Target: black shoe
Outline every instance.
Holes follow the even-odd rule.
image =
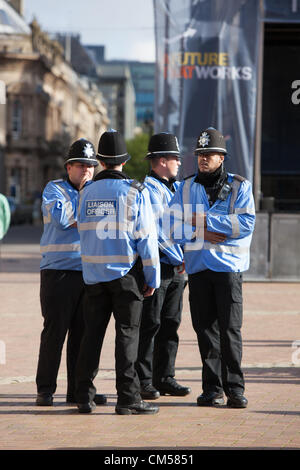
[[[161,395],[182,396],[189,395],[187,394],[191,393],[191,389],[188,387],[181,386],[173,377],[168,377],[164,379],[157,385],[155,385],[155,388],[159,391]]]
[[[82,403],[77,403],[77,405],[79,413],[90,413],[96,409],[96,405],[94,401],[90,401],[92,402]]]
[[[140,402],[128,405],[117,405],[115,409],[116,413],[120,415],[142,414],[154,414],[158,412],[159,411],[159,407],[145,402],[142,399]]]
[[[101,394],[96,394],[93,400],[96,405],[104,405],[107,403],[107,399],[105,395]],[[77,404],[77,401],[74,396],[70,396],[70,395],[66,397],[66,402],[70,404]]]
[[[240,393],[235,393],[237,394],[232,394],[228,395],[227,406],[233,408],[246,408],[248,403],[248,400]]]
[[[39,406],[52,406],[53,404],[53,398],[52,394],[44,394],[40,393],[42,394],[38,394],[36,400],[36,405]]]
[[[96,394],[93,400],[94,401],[96,405],[103,405],[107,404],[107,397],[105,395],[101,394]]]
[[[204,393],[197,397],[197,405],[200,406],[219,406],[224,405],[224,401],[223,394],[219,392],[204,392]]]
[[[152,399],[154,400],[159,398],[160,396],[160,392],[150,383],[151,384],[141,385],[140,395],[141,394],[142,399]]]

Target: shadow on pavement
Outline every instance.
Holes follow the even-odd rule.
[[[246,383],[265,383],[288,384],[296,384],[300,385],[300,367],[285,367],[267,368],[247,367],[243,369],[245,375]]]

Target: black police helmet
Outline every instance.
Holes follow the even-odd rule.
[[[114,165],[118,165],[127,161],[131,158],[127,152],[126,145],[125,141],[123,137],[118,131],[114,130],[110,130],[103,133],[99,140],[97,158],[101,161],[105,163]]]
[[[201,133],[197,139],[197,147],[195,150],[195,155],[206,153],[214,152],[221,153],[225,155],[227,154],[225,139],[223,135],[219,131],[212,127],[209,127]]]
[[[180,151],[177,139],[175,135],[168,133],[159,133],[151,136],[148,147],[148,152],[146,156],[146,159],[168,155],[180,156]]]
[[[74,142],[72,145],[71,145],[65,160],[65,167],[67,163],[77,163],[75,162],[83,163],[94,166],[97,166],[99,163],[96,158],[95,151],[93,144],[86,139],[82,138]]]

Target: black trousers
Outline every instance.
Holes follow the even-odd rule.
[[[199,348],[203,365],[202,372],[203,392],[213,391],[220,392],[224,390],[227,395],[233,392],[244,393],[244,377],[241,369],[242,351],[242,341],[241,332],[243,311],[242,286],[242,273],[213,272],[211,269],[189,275],[189,298],[193,327],[197,335]]]
[[[68,334],[66,353],[67,359],[67,396],[74,396],[75,390],[75,369],[83,331],[83,309],[84,285],[81,271],[61,270],[41,270],[40,296],[41,308],[44,321],[41,337],[36,379],[37,389],[38,393],[48,393],[53,394],[57,386],[57,377],[60,364],[62,351],[66,336]]]
[[[137,356],[139,332],[143,301],[142,291],[144,283],[142,263],[138,260],[134,267],[123,277],[109,282],[103,282],[93,285],[86,285],[87,301],[84,313],[85,329],[77,365],[76,395],[78,403],[86,403],[94,398],[96,391],[93,381],[99,371],[99,361],[104,337],[112,312],[114,316],[116,336],[115,341],[115,352],[116,386],[118,398],[118,404],[131,404],[140,400],[140,386],[137,374],[135,370],[135,364]]]
[[[159,288],[155,290],[153,296],[144,300],[139,342],[138,359],[136,364],[136,368],[141,384],[145,385],[151,383],[158,385],[163,377],[175,377],[175,363],[178,347],[179,338],[177,333],[181,320],[183,291],[185,286],[184,276],[175,272],[173,266],[161,262],[161,284]]]

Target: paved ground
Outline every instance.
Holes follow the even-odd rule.
[[[40,228],[21,226],[11,228],[1,246],[0,279],[0,450],[104,449],[110,455],[118,449],[146,449],[151,450],[184,449],[193,454],[200,450],[241,449],[300,449],[300,346],[296,349],[294,342],[300,339],[300,285],[295,283],[244,283],[245,312],[243,330],[244,345],[243,364],[246,381],[246,395],[249,401],[248,409],[202,408],[196,406],[196,397],[201,391],[201,368],[198,350],[189,315],[188,292],[185,292],[183,320],[180,329],[180,344],[178,353],[176,379],[192,388],[192,394],[184,398],[162,397],[156,402],[160,405],[160,412],[153,416],[118,416],[113,412],[116,401],[114,378],[114,327],[111,323],[104,345],[100,371],[96,381],[98,390],[108,395],[108,406],[100,407],[91,415],[79,415],[76,408],[65,404],[66,377],[64,357],[61,366],[54,406],[47,408],[35,407],[35,376],[40,334],[42,326],[39,303],[39,246]]]

